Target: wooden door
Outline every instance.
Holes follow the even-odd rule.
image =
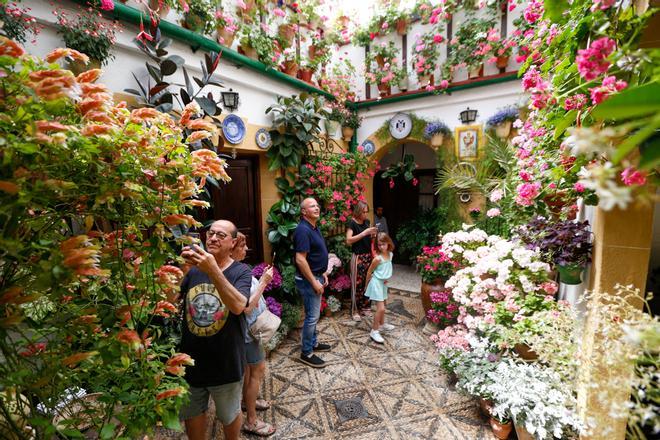
[[[220,183],[220,188],[211,190],[211,207],[207,212],[212,213],[212,219],[224,219],[232,221],[237,227],[239,231],[246,235],[247,243],[249,249],[245,262],[253,266],[263,261],[263,253],[260,206],[258,160],[258,156],[246,156],[235,159],[229,159],[227,172],[233,181],[226,183]]]

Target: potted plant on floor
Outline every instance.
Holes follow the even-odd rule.
[[[70,19],[65,12],[54,10],[58,21],[58,34],[62,36],[66,47],[76,50],[90,57],[87,65],[79,60],[73,60],[69,62],[70,69],[76,74],[92,68],[98,68],[108,63],[114,56],[111,52],[111,48],[116,42],[116,31],[120,28],[116,22],[106,23],[103,19],[101,13],[93,9],[82,9],[74,19]]]
[[[445,139],[445,138],[451,136],[451,131],[447,125],[442,121],[437,120],[435,121],[429,121],[425,127],[424,134],[425,138],[429,140],[431,146],[435,148],[441,147]]]
[[[417,76],[419,89],[421,88],[433,85],[434,81],[433,77],[440,53],[440,43],[445,39],[438,33],[428,33],[418,36],[413,47],[412,58],[412,63],[413,69]]]
[[[487,120],[486,126],[490,129],[494,129],[498,138],[503,139],[508,138],[511,132],[512,123],[519,118],[519,109],[515,106],[509,106],[499,110]]]
[[[421,253],[417,258],[417,263],[422,280],[421,295],[422,306],[426,315],[431,309],[431,292],[438,292],[444,290],[444,282],[454,274],[458,267],[458,263],[447,256],[443,250],[442,246],[424,246]]]
[[[326,303],[327,303],[327,306],[325,310],[325,315],[326,317],[330,317],[341,309],[341,303],[336,297],[332,295],[328,295]]]
[[[560,277],[560,281],[565,284],[576,285],[581,283],[581,274],[585,267],[590,263],[593,246],[591,242],[592,234],[589,229],[589,221],[577,222],[572,220],[556,221],[550,221],[542,217],[537,217],[520,230],[520,238],[531,247],[538,247],[541,251],[545,261],[555,265]]]

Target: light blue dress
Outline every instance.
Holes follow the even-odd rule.
[[[377,257],[382,260],[374,270],[366,291],[364,295],[374,301],[383,301],[387,299],[388,293],[388,289],[384,282],[388,280],[392,275],[393,266],[392,265],[392,254],[390,251],[389,256],[389,260],[383,261],[381,256]]]

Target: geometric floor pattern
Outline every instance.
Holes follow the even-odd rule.
[[[322,318],[318,324],[319,340],[332,345],[332,351],[319,354],[328,364],[322,369],[314,369],[297,362],[300,351],[299,339],[300,331],[295,331],[269,356],[265,380],[262,386],[262,396],[272,404],[271,409],[259,414],[267,421],[276,425],[278,432],[269,438],[309,440],[344,439],[356,440],[417,439],[453,440],[458,439],[495,439],[481,415],[474,400],[457,392],[447,383],[447,379],[438,366],[434,347],[421,331],[423,320],[419,294],[390,289],[390,305],[386,320],[396,327],[394,331],[382,334],[386,341],[382,346],[369,339],[370,321],[353,322],[346,310],[330,318]],[[209,428],[209,438],[222,438],[220,426],[215,422]],[[161,439],[186,438],[162,431],[155,437]],[[242,434],[244,439],[256,439],[260,437]]]

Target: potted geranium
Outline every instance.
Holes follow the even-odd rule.
[[[363,117],[360,117],[357,112],[346,109],[342,123],[342,133],[343,139],[347,142],[351,140],[353,136],[355,131],[360,127]]]
[[[544,257],[545,261],[555,265],[560,276],[560,281],[565,284],[574,285],[581,283],[581,274],[587,264],[591,262],[591,256],[593,245],[591,241],[591,234],[588,221],[576,222],[571,220],[557,221],[552,222],[542,217],[538,217],[529,223],[520,232],[520,237],[529,247],[538,248]]]
[[[296,77],[298,72],[299,67],[298,62],[299,58],[296,50],[294,47],[290,47],[283,50],[280,56],[280,70],[284,73],[293,77]]]
[[[116,22],[108,23],[103,21],[101,13],[91,8],[82,10],[74,19],[69,19],[65,12],[53,10],[57,17],[59,26],[57,31],[63,38],[66,47],[76,50],[88,56],[90,60],[86,68],[83,62],[76,60],[70,61],[70,68],[75,74],[90,68],[97,68],[108,63],[114,56],[110,51],[116,40],[116,32],[119,28]]]
[[[444,142],[445,136],[451,136],[451,131],[447,125],[443,122],[438,120],[436,121],[429,121],[426,126],[424,132],[425,138],[429,139],[431,146],[436,148],[441,146]]]
[[[436,292],[444,290],[444,282],[453,275],[458,268],[458,263],[450,258],[443,250],[442,246],[424,246],[421,253],[417,258],[417,264],[422,279],[421,298],[423,308],[426,314],[431,308],[431,292]]]
[[[216,5],[209,0],[186,0],[186,2],[177,2],[175,5],[177,10],[182,14],[181,25],[183,27],[197,33],[204,34],[210,33],[213,27],[214,20],[213,13]]]
[[[519,111],[517,107],[513,106],[509,106],[499,110],[492,116],[488,119],[486,125],[490,128],[494,128],[496,135],[501,139],[507,139],[511,131],[512,123],[519,118]]]
[[[493,28],[495,23],[492,18],[476,18],[472,12],[467,13],[467,19],[456,32],[451,44],[451,51],[445,63],[445,76],[449,77],[449,70],[458,66],[466,66],[469,78],[475,78],[480,77],[483,73],[483,64],[492,49],[487,38],[489,30]]]
[[[215,13],[215,24],[217,35],[217,39],[219,43],[227,47],[231,47],[238,29],[238,25],[236,19],[229,13],[219,8]]]
[[[371,64],[371,61],[375,61],[380,68],[384,67],[386,63],[396,63],[398,50],[394,44],[395,43],[391,41],[387,43],[383,42],[379,44],[374,44],[370,49],[369,54],[367,58],[367,64]]]
[[[430,292],[431,308],[427,311],[426,318],[430,321],[442,328],[452,325],[457,323],[457,319],[459,311],[459,304],[452,299],[451,291],[445,289],[438,292]]]
[[[438,59],[440,54],[439,45],[444,39],[440,34],[432,33],[427,33],[422,35],[417,34],[412,55],[412,66],[418,78],[418,83],[420,88],[433,85],[434,81],[433,77]]]
[[[35,18],[29,15],[31,8],[21,8],[15,3],[8,3],[0,7],[0,21],[2,30],[7,37],[19,43],[23,44],[27,42],[28,34],[32,34],[35,38],[41,32],[41,27],[37,22]]]
[[[387,44],[374,45],[374,49],[370,52],[366,59],[367,71],[364,73],[368,83],[376,85],[379,91],[381,97],[391,94],[391,86],[398,84],[402,74],[402,69],[398,64],[397,50],[392,41]]]

